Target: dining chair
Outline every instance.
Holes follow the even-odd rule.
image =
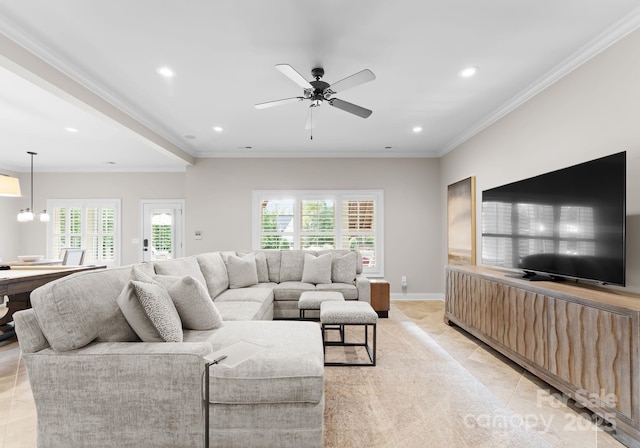
[[[73,248],[63,248],[61,251],[60,257],[62,260],[62,265],[66,265],[79,266],[83,264],[85,253],[85,249]]]

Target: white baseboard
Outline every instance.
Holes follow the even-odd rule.
[[[409,294],[397,293],[393,293],[389,295],[391,300],[437,300],[444,301],[444,294],[440,293],[413,293]]]

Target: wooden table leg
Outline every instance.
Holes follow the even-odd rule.
[[[20,293],[18,294],[8,295],[7,312],[0,320],[0,341],[13,337],[15,337],[15,331],[13,327],[13,314],[18,311],[30,308],[30,293]]]

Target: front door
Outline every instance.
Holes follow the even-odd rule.
[[[184,202],[180,201],[168,202],[170,201],[142,201],[142,234],[141,255],[142,261],[149,262],[179,258],[183,255],[183,214]]]

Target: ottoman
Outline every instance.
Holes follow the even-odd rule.
[[[376,366],[376,328],[378,316],[369,303],[357,301],[324,301],[320,307],[320,318],[322,330],[323,345],[325,354],[325,366]],[[326,362],[326,349],[328,346],[357,347],[365,347],[369,358],[369,362]],[[364,341],[358,342],[347,342],[345,335],[345,326],[361,326],[364,330]],[[340,341],[327,341],[326,334],[326,330],[335,329],[335,325],[339,327],[340,333]],[[372,347],[369,346],[369,334],[370,326],[372,329]]]
[[[306,312],[312,310],[319,311],[321,303],[328,301],[344,301],[343,293],[328,291],[306,291],[301,294],[298,302],[298,306],[300,313],[300,319],[302,320],[306,318]]]

